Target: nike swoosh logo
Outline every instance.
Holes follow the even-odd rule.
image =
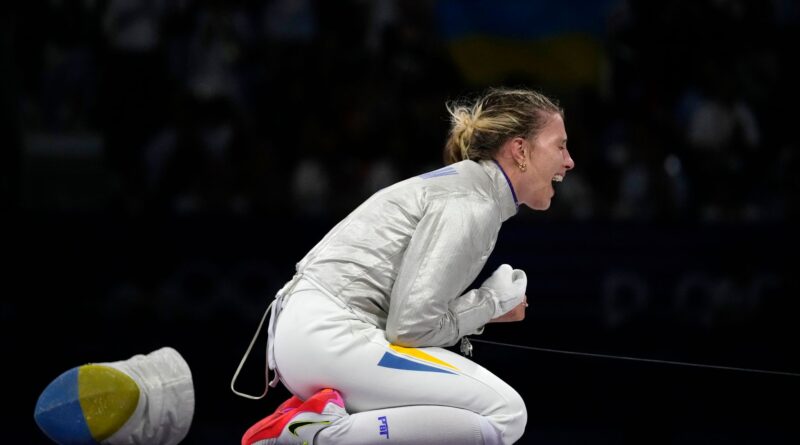
[[[299,421],[291,423],[288,427],[288,430],[292,435],[297,436],[296,430],[302,427],[314,424],[323,424],[328,425],[332,422],[328,421]]]

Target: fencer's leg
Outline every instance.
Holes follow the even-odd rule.
[[[317,443],[360,445],[373,445],[387,439],[394,445],[413,445],[434,443],[438,445],[502,445],[499,432],[482,416],[468,410],[443,406],[405,406],[351,414],[321,431],[317,437]]]
[[[522,436],[528,418],[523,400],[516,391],[492,373],[468,359],[443,348],[404,348],[387,343],[384,332],[372,325],[353,318],[352,314],[322,293],[302,290],[291,296],[276,325],[275,357],[284,383],[291,392],[305,399],[323,387],[335,388],[342,393],[350,417],[342,420],[340,430],[335,425],[319,434],[348,438],[343,443],[358,443],[357,432],[364,431],[368,440],[374,440],[381,426],[377,412],[397,408],[386,420],[390,433],[422,443],[437,443],[441,438],[434,429],[423,430],[415,425],[432,421],[467,443],[478,432],[485,443],[512,444]]]
[[[114,362],[86,364],[64,372],[48,385],[38,399],[34,414],[36,422],[45,434],[57,443],[122,445],[144,443],[156,445],[175,445],[184,439],[190,427],[194,411],[194,390],[190,368],[181,355],[174,349],[165,347],[145,355],[136,355],[126,360]]]

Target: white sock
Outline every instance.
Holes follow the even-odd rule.
[[[495,437],[485,441],[482,433],[481,416],[471,411],[453,407],[420,405],[382,409],[351,414],[323,430],[317,436],[314,443],[360,445],[370,445],[379,444],[385,441],[394,445],[428,444],[447,445],[481,445],[494,443]]]

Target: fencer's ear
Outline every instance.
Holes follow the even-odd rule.
[[[511,140],[511,154],[514,162],[518,164],[525,162],[526,158],[526,142],[524,138],[520,137],[516,137]]]
[[[500,148],[496,155],[497,159],[502,159],[510,164],[519,164],[525,161],[524,148],[526,144],[524,138],[520,137],[514,137],[507,140]]]

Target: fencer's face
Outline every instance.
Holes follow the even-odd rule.
[[[567,148],[567,135],[563,119],[560,114],[553,114],[539,134],[532,140],[527,138],[524,143],[527,147],[525,151],[528,167],[526,171],[521,174],[522,178],[523,190],[520,191],[520,201],[535,210],[547,210],[555,193],[553,183],[563,181],[568,171],[574,168],[574,163]]]

